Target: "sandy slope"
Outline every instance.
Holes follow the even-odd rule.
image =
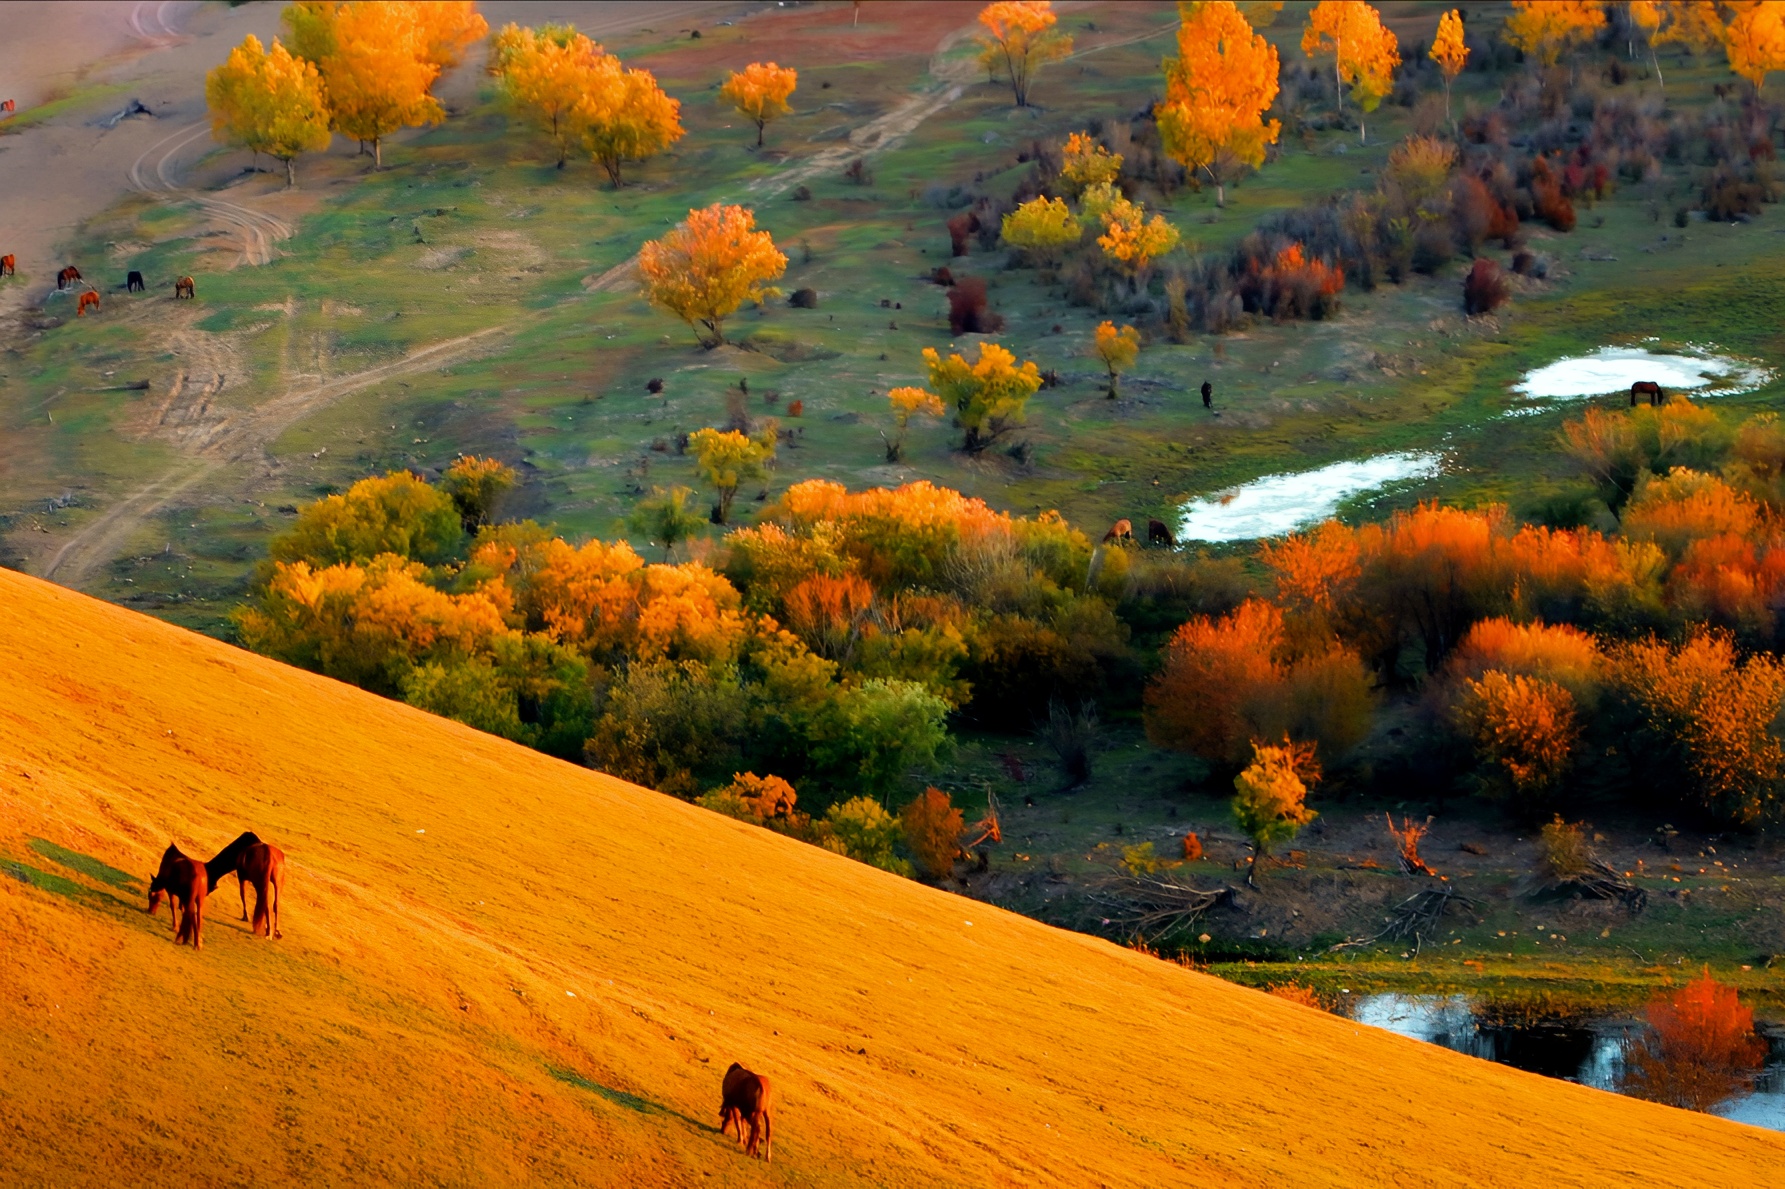
[[[0,856],[35,883],[0,877],[0,1166],[21,1183],[188,1183],[689,1183],[1466,1185],[1767,1184],[1785,1159],[1780,1137],[1512,1071],[1381,1033],[896,878],[23,576],[0,570]],[[142,879],[169,838],[205,854],[248,825],[285,846],[293,865],[282,942],[251,938],[235,919],[233,886],[213,900],[204,951],[176,948],[162,919],[141,913]],[[719,1073],[734,1058],[772,1074],[783,1096],[773,1171],[748,1163],[712,1131]],[[75,851],[139,877],[125,881],[68,854]]]

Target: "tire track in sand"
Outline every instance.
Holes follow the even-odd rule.
[[[175,159],[181,151],[208,134],[209,121],[200,121],[173,132],[140,155],[127,172],[132,188],[142,193],[192,202],[214,218],[238,230],[244,240],[236,264],[263,265],[272,262],[274,242],[291,237],[295,229],[283,220],[246,206],[218,198],[213,195],[180,187],[170,172]]]

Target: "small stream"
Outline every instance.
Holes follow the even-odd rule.
[[[1355,1021],[1497,1063],[1614,1092],[1619,1089],[1626,1048],[1639,1025],[1635,1019],[1610,1013],[1549,1015],[1495,1011],[1491,1004],[1464,996],[1373,994],[1349,998],[1342,1012]],[[1714,1112],[1727,1119],[1776,1131],[1785,1131],[1785,1036],[1776,1031],[1768,1032],[1769,1059],[1752,1093],[1725,1103]]]

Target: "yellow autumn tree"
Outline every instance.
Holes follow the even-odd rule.
[[[1027,402],[1040,387],[1042,377],[1036,364],[1028,360],[1018,365],[1014,355],[997,343],[980,342],[976,361],[970,362],[957,353],[944,360],[934,348],[925,348],[923,354],[932,387],[946,404],[952,405],[965,435],[962,449],[969,453],[979,454],[1005,433],[1024,422]]]
[[[295,185],[294,160],[300,153],[325,149],[330,141],[329,115],[317,66],[290,53],[276,37],[268,50],[251,33],[226,61],[206,74],[206,95],[214,139],[234,142],[256,153],[264,153],[285,164],[288,186]]]
[[[1178,56],[1165,60],[1166,98],[1154,109],[1165,151],[1194,173],[1203,170],[1216,185],[1217,206],[1225,206],[1225,184],[1235,168],[1262,166],[1267,146],[1278,141],[1280,121],[1262,119],[1280,90],[1278,50],[1252,29],[1236,5],[1228,0],[1180,4],[1181,21],[1177,36]]]
[[[1005,241],[1034,255],[1044,263],[1051,264],[1057,260],[1060,249],[1078,242],[1083,234],[1081,225],[1063,199],[1038,197],[1020,205],[1002,219],[1001,234]]]
[[[704,209],[690,210],[686,221],[659,240],[647,241],[640,250],[638,268],[647,300],[687,322],[704,348],[723,344],[723,321],[747,300],[760,301],[774,293],[764,285],[783,275],[788,258],[775,247],[769,232],[755,230],[753,211],[740,206],[716,203]]]
[[[1554,67],[1562,56],[1576,45],[1594,37],[1607,23],[1601,0],[1512,0],[1513,13],[1505,20],[1504,37],[1508,43],[1547,67]]]
[[[1763,90],[1766,76],[1769,72],[1785,68],[1785,0],[1762,0],[1735,13],[1724,30],[1724,41],[1730,69],[1753,85],[1757,95]]]
[[[749,64],[743,71],[730,74],[720,89],[720,95],[755,124],[758,130],[757,146],[762,146],[766,124],[772,120],[789,113],[791,109],[787,101],[797,86],[797,72],[792,68],[782,68],[773,62],[763,63]]]
[[[703,428],[690,436],[689,445],[695,456],[697,465],[717,493],[718,499],[713,518],[715,523],[726,524],[738,489],[743,482],[763,479],[776,452],[777,430],[772,424],[753,437],[740,432]]]
[[[1102,210],[1101,217],[1105,230],[1097,241],[1107,257],[1126,266],[1137,289],[1143,285],[1151,262],[1178,245],[1181,233],[1160,215],[1155,214],[1149,221],[1144,205],[1118,196]]]
[[[1373,112],[1393,88],[1394,71],[1400,64],[1398,41],[1392,31],[1382,24],[1378,11],[1371,5],[1354,0],[1322,0],[1311,10],[1301,43],[1304,54],[1311,58],[1331,54],[1334,61],[1336,102],[1343,109],[1342,87],[1349,83],[1352,97],[1363,114]],[[1360,141],[1365,138],[1365,125],[1360,117]]]
[[[443,71],[454,69],[464,58],[465,50],[489,33],[487,21],[477,12],[474,0],[424,0],[413,4],[420,32],[423,59]]]
[[[336,129],[372,147],[375,168],[382,168],[382,140],[401,128],[439,122],[445,113],[430,91],[442,68],[429,59],[428,32],[418,14],[418,4],[359,2],[335,6],[327,19],[328,52],[318,61]]]
[[[893,387],[887,394],[895,423],[895,434],[890,438],[882,433],[888,463],[901,461],[909,422],[913,416],[921,414],[933,417],[940,417],[944,411],[941,400],[938,396],[920,387],[912,386]]]
[[[616,190],[623,184],[621,168],[625,160],[640,161],[661,153],[685,134],[679,119],[680,102],[664,93],[650,70],[625,68],[616,56],[604,55],[593,83],[573,113],[583,130],[584,145],[608,175]]]
[[[504,96],[514,107],[538,122],[557,147],[557,168],[565,168],[571,145],[583,132],[575,115],[587,94],[607,80],[602,46],[568,26],[547,26],[538,30],[508,25],[496,35],[489,66],[499,79]]]
[[[1320,778],[1313,745],[1292,742],[1286,738],[1281,745],[1265,745],[1254,741],[1252,762],[1234,778],[1235,796],[1230,804],[1235,821],[1253,842],[1254,856],[1247,877],[1248,885],[1255,886],[1255,878],[1276,843],[1289,840],[1319,814],[1305,806],[1309,786]]]
[[[1070,134],[1062,150],[1061,178],[1079,192],[1093,185],[1113,184],[1118,177],[1124,159],[1122,155],[1112,153],[1086,133],[1076,132]]]
[[[1116,327],[1113,322],[1105,320],[1095,329],[1091,352],[1106,368],[1109,378],[1107,397],[1112,400],[1117,398],[1120,375],[1131,367],[1137,359],[1140,347],[1139,332],[1132,326]]]
[[[1066,57],[1071,51],[1073,39],[1055,28],[1058,19],[1049,0],[999,0],[981,10],[979,20],[989,33],[980,39],[982,49],[981,60],[989,69],[1001,63],[1006,72],[1018,107],[1028,106],[1028,97],[1035,73],[1044,63]]]
[[[1447,122],[1454,124],[1451,107],[1452,84],[1465,68],[1470,53],[1465,42],[1463,21],[1459,10],[1451,9],[1442,16],[1428,56],[1433,61],[1438,64],[1444,81]]]

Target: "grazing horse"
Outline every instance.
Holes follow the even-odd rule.
[[[267,843],[256,843],[242,852],[236,867],[239,889],[245,884],[252,884],[256,891],[256,904],[253,915],[252,932],[256,935],[264,934],[270,939],[283,938],[278,922],[284,877],[285,859],[282,849]],[[243,890],[243,919],[248,920]]]
[[[137,270],[130,270],[127,275],[126,288],[128,292],[140,292],[145,290],[146,286],[141,272]]]
[[[13,113],[16,109],[16,102],[10,98],[0,102],[0,112]]]
[[[1148,544],[1152,546],[1175,547],[1175,538],[1166,524],[1158,519],[1148,519]]]
[[[89,306],[97,312],[100,308],[100,294],[95,290],[89,289],[80,295],[77,307],[77,317],[84,316]]]
[[[1200,392],[1204,409],[1212,409],[1212,386],[1210,382],[1206,380],[1201,385]]]
[[[759,1146],[764,1162],[770,1162],[772,1149],[771,1085],[767,1078],[751,1072],[734,1062],[727,1070],[722,1082],[721,1135],[725,1134],[728,1127],[735,1126],[738,1140],[750,1157],[758,1156]],[[749,1137],[746,1143],[743,1124],[747,1120],[749,1124]]]
[[[1133,543],[1132,525],[1129,519],[1124,518],[1116,521],[1112,526],[1103,539],[1103,544],[1120,543]]]
[[[148,913],[156,914],[162,896],[166,895],[170,902],[170,914],[176,917],[176,941],[182,944],[189,941],[195,950],[202,948],[201,937],[203,908],[208,886],[205,864],[184,855],[171,843],[162,858],[160,869],[149,885]]]
[[[11,254],[0,256],[0,276],[13,275],[16,273],[16,261],[15,256]]]
[[[182,298],[195,299],[195,280],[190,276],[181,276],[175,283],[174,297],[178,299]]]
[[[57,290],[64,290],[84,278],[76,266],[69,265],[59,271],[57,275]]]
[[[1658,383],[1651,381],[1637,381],[1630,388],[1630,404],[1633,408],[1637,406],[1639,396],[1647,396],[1651,406],[1658,406],[1664,404],[1667,398],[1665,393]]]

